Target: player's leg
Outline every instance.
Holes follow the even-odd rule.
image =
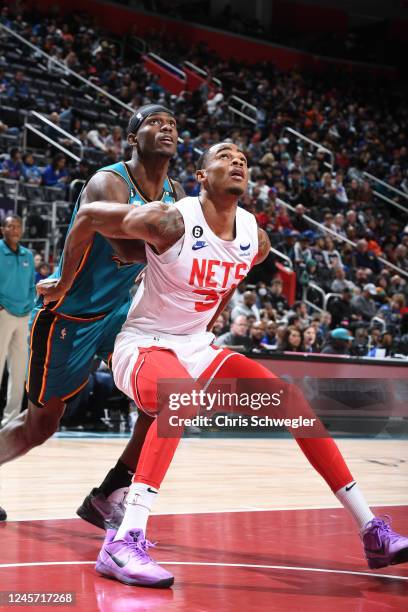
[[[77,510],[77,514],[85,520],[101,528],[105,528],[104,520],[108,520],[110,527],[118,527],[122,521],[124,510],[123,502],[130,486],[147,432],[153,421],[152,417],[139,410],[138,418],[130,438],[117,462],[108,472],[99,486],[94,487],[85,498]],[[102,332],[98,343],[97,352],[98,354],[109,366],[116,338],[122,327],[127,315],[129,306],[127,302],[119,309],[104,319]]]
[[[94,525],[103,529],[107,526],[117,528],[121,524],[124,513],[124,500],[129,490],[147,433],[154,419],[142,411],[140,412],[131,436],[122,454],[115,465],[109,470],[101,484],[91,490],[77,510],[78,516]]]
[[[55,331],[57,323],[56,316],[42,308],[36,310],[30,334],[30,355],[27,384],[29,399],[28,408],[6,424],[0,431],[0,465],[25,454],[32,448],[41,444],[53,434],[58,427],[59,421],[64,411],[64,404],[60,397],[58,388],[54,388],[54,393],[47,394],[47,374],[52,373],[52,356],[55,345]],[[59,375],[59,382],[64,379]]]
[[[27,337],[28,333],[28,317],[14,317],[15,321],[14,330],[10,342],[7,360],[9,376],[8,381],[7,396],[7,400],[2,419],[2,427],[19,414],[24,393],[24,388],[26,368],[28,353]]]
[[[342,505],[347,509],[355,520],[361,532],[366,556],[370,569],[408,561],[408,539],[392,531],[387,523],[374,516],[345,462],[341,453],[333,439],[329,436],[321,438],[300,438],[296,437],[296,441],[308,460],[315,469],[325,480]],[[242,355],[232,353],[228,357],[213,374],[215,379],[245,379],[245,392],[250,393],[259,393],[259,379],[276,379],[275,375],[257,362]],[[295,402],[297,414],[309,417],[313,411],[301,392],[292,384],[289,396],[291,402]],[[252,389],[251,378],[254,382]],[[206,376],[211,376],[209,371]]]
[[[167,587],[173,583],[173,576],[168,572],[150,560],[147,551],[148,543],[145,539],[146,523],[153,504],[157,496],[160,485],[167,471],[179,442],[180,438],[159,438],[157,432],[157,418],[149,427],[134,477],[126,499],[126,511],[121,525],[116,533],[112,530],[108,530],[106,539],[98,557],[96,568],[98,572],[105,576],[114,577],[123,582],[135,585]],[[133,398],[137,404],[152,413],[156,413],[161,409],[157,404],[157,382],[162,378],[173,378],[190,379],[189,374],[171,351],[151,347],[153,349],[141,349],[132,374]],[[121,563],[126,559],[127,564]]]

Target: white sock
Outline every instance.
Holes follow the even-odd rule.
[[[132,483],[127,494],[125,502],[126,510],[121,524],[114,539],[118,540],[123,538],[126,532],[133,529],[142,529],[144,534],[146,533],[146,527],[149,514],[155,499],[159,491],[152,486],[142,483]]]
[[[360,530],[366,525],[366,523],[373,519],[374,515],[370,509],[363,495],[355,481],[351,481],[350,483],[338,490],[335,494],[337,498],[341,503],[351,514],[357,523]]]

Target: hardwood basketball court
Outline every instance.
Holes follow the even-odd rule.
[[[103,536],[101,531],[77,518],[74,511],[92,487],[98,485],[106,470],[113,465],[125,443],[124,439],[69,439],[55,438],[26,456],[3,467],[0,472],[1,504],[8,510],[9,522],[0,525],[0,591],[75,591],[77,603],[69,609],[114,611],[135,610],[219,611],[252,610],[323,610],[371,612],[378,610],[405,610],[408,592],[408,564],[374,571],[368,570],[354,523],[340,506],[324,482],[309,465],[294,441],[288,438],[205,439],[191,438],[182,441],[163,486],[149,524],[148,539],[160,542],[152,555],[175,574],[174,588],[163,591],[132,587],[104,579],[95,573],[94,564]],[[408,533],[408,443],[404,440],[338,440],[339,446],[370,504],[378,508],[377,513],[392,515],[395,531]]]

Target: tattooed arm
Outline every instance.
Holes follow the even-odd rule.
[[[253,263],[255,265],[262,263],[267,257],[270,251],[271,247],[270,241],[268,236],[263,229],[258,228],[258,252],[256,257]]]
[[[184,223],[181,213],[174,207],[158,202],[144,205],[140,207],[131,207],[127,205],[93,202],[94,203],[81,206],[66,240],[61,277],[57,283],[52,286],[46,284],[38,286],[38,292],[44,296],[44,305],[57,300],[71,288],[74,280],[76,271],[87,248],[91,247],[94,236],[96,232],[109,239],[140,239],[150,244],[160,254],[174,244],[184,233]]]

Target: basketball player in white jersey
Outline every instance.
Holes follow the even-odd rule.
[[[147,270],[143,290],[136,295],[126,322],[117,338],[112,363],[116,385],[131,397],[141,409],[157,415],[158,380],[163,379],[244,379],[248,392],[256,391],[260,379],[275,379],[273,373],[246,356],[212,346],[213,335],[206,330],[216,314],[253,265],[265,260],[270,248],[269,239],[263,230],[257,228],[254,216],[237,206],[239,197],[245,192],[248,180],[247,162],[244,153],[231,143],[221,143],[211,147],[199,160],[197,179],[201,185],[200,197],[186,198],[171,206],[156,202],[132,209],[126,206],[94,203],[81,207],[68,238],[71,250],[78,263],[96,231],[109,238],[137,238],[146,241]],[[128,497],[124,519],[118,531],[109,529],[95,567],[100,574],[133,585],[167,587],[173,583],[173,576],[154,562],[147,551],[150,544],[145,538],[148,515],[178,444],[179,438],[158,438],[156,418],[148,431]],[[310,462],[326,481],[342,504],[348,509],[360,528],[367,560],[371,569],[408,560],[408,539],[393,532],[387,523],[373,515],[334,442],[330,437],[318,438],[296,438],[297,442]],[[63,269],[60,288],[42,291],[45,303],[56,299],[55,290],[65,293],[73,280],[71,272]],[[311,410],[303,399],[302,413]]]

